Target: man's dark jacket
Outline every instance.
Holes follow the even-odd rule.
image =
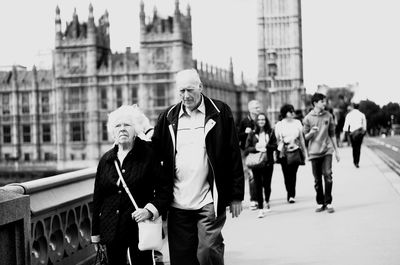
[[[117,158],[118,147],[117,144],[114,148],[105,153],[100,160],[97,169],[93,198],[93,210],[92,235],[100,235],[100,242],[105,244],[122,240],[137,240],[137,224],[132,219],[131,215],[135,210],[128,196],[123,187],[116,184],[119,178],[114,162]],[[143,208],[148,203],[152,203],[160,214],[164,214],[172,199],[172,186],[162,173],[161,167],[159,162],[155,155],[150,143],[135,137],[133,149],[128,153],[120,167],[125,181],[139,207]]]
[[[238,130],[238,135],[240,143],[240,148],[243,150],[245,150],[245,146],[248,135],[245,131],[247,127],[251,128],[253,131],[255,128],[255,121],[249,117],[251,116],[249,115],[246,117],[240,122]]]
[[[228,105],[218,100],[211,99],[203,95],[205,107],[205,131],[206,135],[205,140],[206,149],[208,160],[210,166],[207,178],[212,192],[214,187],[214,179],[216,184],[218,195],[217,213],[220,214],[226,212],[226,207],[233,201],[242,201],[244,197],[244,176],[237,134],[232,113]],[[172,182],[175,180],[175,157],[176,147],[175,147],[178,124],[179,113],[183,103],[179,103],[170,107],[164,112],[160,114],[157,124],[155,127],[152,141],[162,162],[165,172]],[[214,193],[213,198],[215,199]]]

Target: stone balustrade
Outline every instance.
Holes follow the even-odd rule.
[[[6,255],[5,260],[10,262],[6,264],[29,264],[34,265],[39,264],[43,265],[50,264],[77,264],[81,265],[88,264],[93,260],[95,253],[94,247],[90,244],[91,224],[91,206],[96,168],[85,169],[27,182],[6,185],[0,189],[0,209],[2,213],[0,220],[0,235],[7,235],[1,238],[0,245],[9,247],[0,247],[0,255]],[[7,232],[11,226],[13,232]],[[27,205],[24,209],[23,203]]]

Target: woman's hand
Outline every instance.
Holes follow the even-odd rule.
[[[136,210],[132,213],[132,219],[136,221],[137,222],[141,222],[146,220],[152,218],[153,215],[148,209],[144,208],[140,208]]]
[[[255,147],[258,152],[265,152],[266,150],[266,149],[265,145],[258,143],[256,143]]]

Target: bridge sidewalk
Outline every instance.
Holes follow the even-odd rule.
[[[332,214],[325,212],[315,213],[315,195],[310,163],[300,168],[298,174],[296,204],[290,204],[286,203],[286,194],[280,165],[275,166],[272,184],[271,206],[272,210],[266,217],[261,219],[257,219],[257,211],[251,211],[248,206],[249,200],[247,195],[244,203],[245,209],[239,218],[233,219],[228,215],[227,222],[223,230],[225,241],[225,260],[227,265],[263,265],[267,264],[282,265],[307,264],[335,265],[352,264],[375,265],[379,264],[392,265],[400,265],[400,178],[389,168],[369,149],[363,146],[360,165],[358,169],[353,166],[350,147],[344,147],[340,149],[341,161],[333,163],[333,204],[336,211]],[[167,243],[163,250],[168,265]]]

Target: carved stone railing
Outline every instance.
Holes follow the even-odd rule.
[[[94,247],[90,244],[91,222],[91,206],[96,168],[90,168],[22,183],[10,184],[0,189],[0,210],[9,211],[3,216],[12,216],[4,221],[0,217],[0,233],[12,224],[19,220],[30,220],[30,224],[26,224],[23,230],[30,236],[25,236],[27,243],[23,246],[24,250],[14,250],[19,253],[10,254],[10,260],[26,260],[22,262],[15,261],[15,264],[30,264],[35,265],[58,264],[79,265],[88,264],[93,260],[95,253]],[[1,198],[9,198],[11,193],[18,197],[25,198],[29,196],[29,206],[30,212],[23,217],[19,217],[14,213],[14,209],[9,202],[12,198],[6,200]],[[9,242],[21,241],[21,239],[13,239],[11,234]],[[18,202],[15,198],[13,204],[19,207]],[[16,220],[11,220],[14,215]],[[2,244],[8,242],[0,242]]]

